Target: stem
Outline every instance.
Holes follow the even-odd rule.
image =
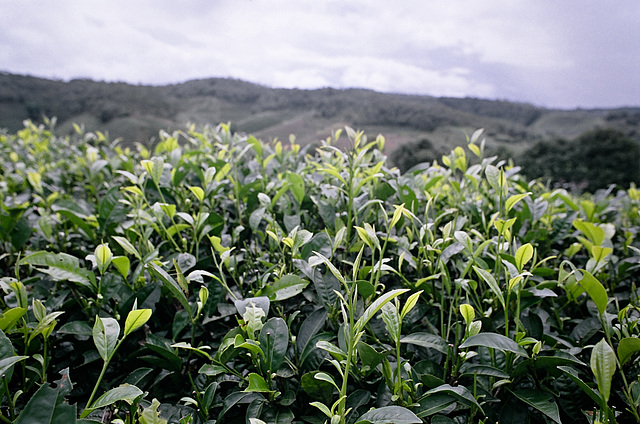
[[[124,336],[123,338],[119,340],[111,354],[104,362],[103,367],[96,383],[83,411],[80,418],[85,418],[91,411],[90,407],[101,382],[105,374],[109,364],[111,360],[120,346],[124,340]]]
[[[43,346],[43,363],[42,378],[42,382],[45,383],[46,382],[46,378],[47,360],[47,353],[48,339],[44,337]]]
[[[347,305],[349,312],[348,345],[349,343],[344,373],[341,388],[339,394],[340,402],[338,410],[338,414],[340,417],[340,424],[346,424],[346,397],[348,385],[348,379],[351,367],[351,361],[354,354],[355,346],[355,338],[354,329],[355,321],[354,312],[356,300],[357,290],[353,290],[353,296],[348,287],[346,287],[348,297],[350,304]]]
[[[395,393],[398,398],[399,406],[403,406],[404,402],[404,398],[402,394],[402,382],[401,367],[400,344],[399,340],[396,340],[396,376],[395,389]]]
[[[83,411],[83,412],[80,417],[84,417],[88,414],[87,409],[89,409],[91,405],[102,379],[103,379],[105,373],[107,368],[110,361],[110,357],[107,361],[104,361],[103,367],[96,383]],[[87,412],[87,413],[85,416],[85,412]]]
[[[633,398],[631,395],[631,390],[628,384],[622,365],[619,360],[617,355],[614,355],[615,361],[617,366],[620,371],[621,376],[623,381],[623,391],[632,413],[637,422],[640,423],[640,417],[637,409],[634,405]],[[610,336],[606,330],[606,326],[602,325],[605,329],[605,336],[609,345],[609,346],[613,346]],[[606,405],[608,409],[608,405]]]
[[[2,378],[3,384],[7,398],[7,400],[9,404],[8,409],[11,421],[8,420],[4,422],[12,422],[15,418],[14,411],[15,405],[13,404],[13,400],[10,393],[8,383],[6,376],[7,375],[2,375]],[[2,415],[0,413],[0,418],[1,416],[3,419],[7,419]]]

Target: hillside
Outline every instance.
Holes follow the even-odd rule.
[[[374,135],[381,133],[387,138],[386,148],[389,153],[402,144],[427,140],[436,151],[445,151],[464,140],[464,132],[470,133],[480,127],[485,127],[488,147],[518,153],[533,141],[558,137],[574,138],[588,130],[605,127],[614,128],[636,139],[640,134],[640,108],[585,110],[553,110],[515,102],[389,94],[360,89],[338,90],[329,88],[314,90],[274,89],[238,80],[214,78],[163,86],[149,86],[100,82],[83,79],[66,82],[4,73],[0,73],[0,127],[13,131],[21,128],[23,119],[40,120],[43,115],[58,117],[57,132],[64,134],[72,131],[72,123],[83,124],[86,130],[107,132],[111,138],[121,137],[125,143],[144,142],[157,135],[159,129],[182,129],[190,122],[199,126],[229,121],[236,131],[251,133],[264,140],[288,139],[290,134],[296,134],[298,142],[303,144],[316,142],[329,136],[333,130],[348,125]]]

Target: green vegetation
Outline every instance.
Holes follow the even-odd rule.
[[[507,148],[495,148],[488,149],[490,155],[511,159],[523,168],[522,173],[531,178],[538,178],[553,186],[564,187],[573,192],[585,191],[590,192],[615,186],[619,188],[629,187],[630,183],[640,183],[640,144],[632,138],[619,131],[609,128],[589,131],[570,141],[561,138],[552,140],[535,142],[520,153],[516,153]],[[405,172],[416,166],[424,167],[425,162],[439,161],[445,151],[437,148],[427,139],[423,139],[418,142],[405,143],[391,153],[390,159],[401,171]]]
[[[612,128],[637,141],[640,134],[640,108],[623,108],[607,110],[555,110],[519,103],[468,98],[462,99],[377,93],[369,90],[337,90],[328,88],[316,90],[273,89],[237,80],[212,78],[159,87],[77,80],[66,82],[0,73],[0,128],[7,128],[13,132],[20,130],[24,119],[41,122],[43,115],[58,117],[57,135],[69,135],[74,133],[72,122],[81,125],[89,132],[99,131],[109,135],[110,139],[121,137],[124,145],[133,146],[135,142],[146,143],[161,130],[186,130],[189,122],[199,127],[212,122],[232,122],[234,130],[251,134],[265,141],[288,140],[290,134],[295,134],[300,145],[311,144],[348,124],[362,129],[368,135],[385,134],[387,154],[408,143],[429,140],[437,152],[445,153],[463,142],[465,130],[470,133],[479,127],[485,128],[488,149],[495,151],[510,150],[515,156],[538,140],[573,139],[588,131],[600,128]]]
[[[556,183],[568,183],[591,192],[597,189],[606,188],[612,184],[624,187],[628,187],[630,183],[640,182],[640,145],[620,132],[612,129],[602,129],[587,132],[571,142],[561,139],[550,142],[539,142],[527,149],[518,162],[523,165],[525,174],[535,178],[544,178]]]
[[[481,130],[435,165],[403,174],[386,166],[381,135],[372,141],[359,131],[336,132],[314,151],[296,144],[264,143],[255,138],[232,133],[228,126],[161,134],[154,149],[122,147],[96,132],[60,137],[30,122],[18,133],[0,135],[0,217],[1,269],[0,366],[2,378],[0,422],[31,423],[375,423],[505,423],[640,422],[640,315],[637,279],[640,269],[640,191],[633,186],[615,194],[577,197],[522,178],[516,169],[485,155]]]

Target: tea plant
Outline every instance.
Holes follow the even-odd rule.
[[[0,327],[1,422],[25,423],[218,423],[505,423],[640,422],[640,314],[637,278],[640,273],[640,194],[634,185],[577,197],[522,178],[516,165],[485,156],[481,129],[439,162],[419,165],[403,174],[387,165],[382,135],[370,142],[364,134],[346,127],[312,148],[279,141],[264,143],[253,137],[230,133],[229,125],[160,134],[156,146],[123,147],[97,132],[58,138],[51,129],[28,122],[17,134],[0,134],[0,285],[2,289]]]

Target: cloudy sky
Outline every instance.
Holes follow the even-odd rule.
[[[574,108],[640,106],[640,0],[449,0],[122,0],[64,0],[58,1],[0,0],[0,71],[63,79],[84,78],[147,84],[163,84],[210,77],[233,77],[273,87],[298,88],[368,88],[385,92],[499,99],[527,102],[546,107]]]

